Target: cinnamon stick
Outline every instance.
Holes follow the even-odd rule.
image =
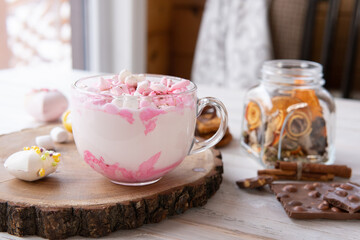
[[[329,181],[333,180],[334,176],[334,174],[320,173],[316,173],[302,172],[302,174],[298,176],[296,172],[294,171],[290,171],[278,169],[266,169],[264,170],[258,170],[258,176],[266,176],[273,177],[274,180],[292,180],[313,181]]]
[[[311,163],[303,163],[302,168],[302,172],[313,173],[333,174],[335,176],[345,178],[350,178],[352,170],[351,169],[345,165],[327,165]],[[276,169],[280,169],[286,171],[297,171],[297,163],[295,162],[288,162],[278,161],[275,166]]]
[[[302,174],[300,180],[305,181],[332,181],[334,178],[334,174],[315,173],[312,173],[302,172]]]
[[[290,171],[278,169],[265,169],[261,170],[258,170],[258,175],[267,175],[284,176],[295,176],[296,178],[296,171]]]

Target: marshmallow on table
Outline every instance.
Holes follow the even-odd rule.
[[[56,171],[58,164],[60,160],[60,154],[52,151],[46,151],[45,149],[34,146],[30,148],[27,147],[22,151],[17,152],[8,157],[4,164],[5,169],[11,174],[17,178],[27,181],[34,181],[43,178],[52,173]]]
[[[59,143],[63,143],[69,140],[68,132],[66,130],[60,127],[56,127],[52,129],[50,133],[51,139],[55,142]]]
[[[46,135],[42,136],[37,136],[35,139],[36,145],[38,145],[40,147],[44,148],[48,150],[55,149],[54,147],[54,143],[50,135]]]
[[[66,98],[62,93],[57,90],[43,89],[34,90],[25,96],[25,110],[32,116],[37,120],[42,121],[53,121],[58,119],[68,107],[68,102]]]

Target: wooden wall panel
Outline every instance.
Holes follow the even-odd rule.
[[[148,27],[147,31],[151,34],[161,32],[166,32],[168,33],[170,29],[171,19],[171,14],[172,4],[171,0],[148,0],[148,6],[147,15],[148,23]]]
[[[193,56],[177,56],[175,55],[172,59],[172,61],[170,67],[170,75],[181,77],[186,79],[190,79],[192,66],[193,60]]]
[[[205,0],[148,0],[148,36],[147,67],[147,72],[154,73],[172,75],[190,79],[192,65],[198,33],[200,26]]]
[[[177,7],[186,7],[195,8],[199,7],[203,8],[205,4],[205,0],[172,0],[173,4]]]
[[[170,35],[172,40],[171,43],[171,50],[172,54],[179,55],[193,55],[196,44],[199,29],[203,10],[200,8],[195,8],[195,10],[192,8],[174,8],[172,16],[173,16]]]
[[[331,61],[329,65],[330,73],[327,80],[326,87],[330,89],[340,89],[343,74],[345,57],[347,48],[347,43],[348,37],[351,21],[351,16],[353,9],[354,0],[342,0],[341,2],[336,30],[335,31],[335,37],[331,54]],[[326,15],[328,10],[328,2],[319,2],[316,17],[314,33],[313,41],[312,54],[312,61],[320,62],[321,57],[322,45],[326,19]]]
[[[161,33],[159,34],[154,34],[148,35],[147,59],[147,73],[162,74],[170,74],[170,46],[169,44],[170,38],[168,33]]]

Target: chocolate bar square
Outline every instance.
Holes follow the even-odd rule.
[[[360,219],[360,212],[358,212],[351,214],[343,210],[328,203],[327,201],[323,200],[323,196],[330,190],[332,190],[336,187],[338,183],[322,183],[317,182],[313,183],[283,183],[272,184],[269,186],[283,206],[286,212],[290,218],[301,219],[333,219],[337,220]]]
[[[350,183],[342,183],[344,184],[340,184],[333,189],[328,190],[328,191],[324,196],[324,200],[325,200],[331,204],[350,213],[354,213],[359,211],[360,209],[360,187],[354,184]]]
[[[236,185],[237,184],[239,188],[249,188],[247,189],[259,188],[271,183],[273,180],[273,178],[269,176],[256,176],[258,177],[243,179],[236,181]]]

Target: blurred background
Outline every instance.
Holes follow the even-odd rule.
[[[360,78],[359,49],[357,48],[360,13],[358,0],[245,0],[239,1],[219,0],[59,0],[0,0],[0,69],[42,66],[52,65],[63,69],[78,69],[91,71],[116,73],[125,68],[138,73],[143,72],[173,75],[198,81],[238,87],[247,87],[256,83],[263,60],[287,58],[312,60],[323,64],[327,88],[335,95],[360,99]],[[231,84],[236,80],[247,82],[247,84]],[[242,48],[229,46],[247,46]]]

